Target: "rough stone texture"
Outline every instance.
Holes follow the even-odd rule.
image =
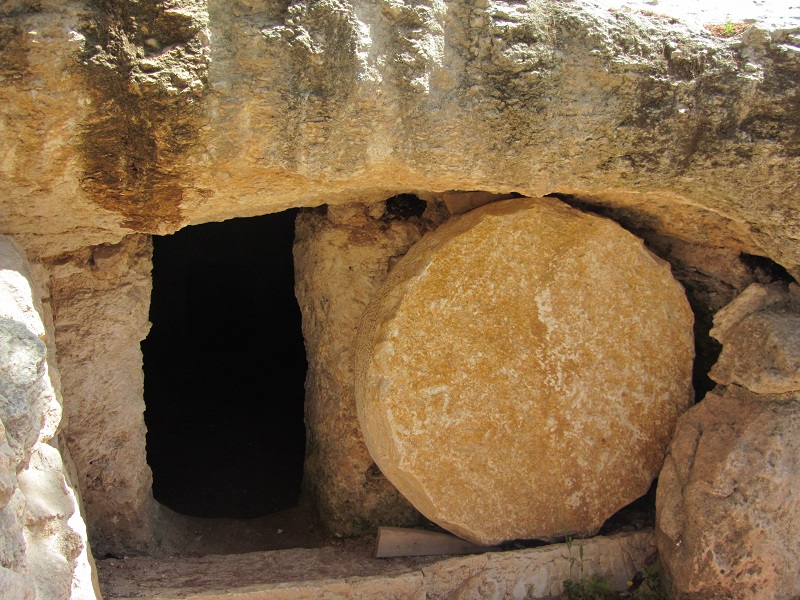
[[[26,499],[25,526],[26,558],[29,564],[29,573],[34,582],[38,597],[42,599],[87,599],[96,597],[92,568],[87,553],[87,540],[86,527],[80,514],[75,494],[66,477],[66,471],[59,450],[47,444],[38,444],[32,457],[30,467],[19,475],[19,487]]]
[[[509,199],[515,196],[511,194],[493,194],[488,192],[475,191],[471,192],[446,192],[442,195],[442,199],[449,212],[454,215],[462,214],[486,204],[505,199]]]
[[[385,475],[424,515],[449,530],[476,543],[490,544],[517,538],[553,538],[567,534],[593,534],[612,513],[645,493],[659,470],[677,418],[691,401],[692,315],[681,287],[672,277],[668,265],[647,251],[640,241],[609,220],[574,210],[555,199],[514,199],[488,205],[452,220],[425,237],[402,258],[369,305],[360,329],[356,359],[356,397],[359,418],[370,453]]]
[[[756,598],[793,599],[800,595],[800,481],[797,476],[800,465],[800,396],[774,398],[754,395],[741,388],[731,388],[721,394],[711,393],[681,418],[661,475],[657,492],[657,536],[661,561],[674,593],[689,599],[727,598],[734,599]]]
[[[55,333],[64,402],[64,439],[80,475],[78,483],[89,519],[89,535],[94,551],[99,554],[142,551],[152,547],[153,535],[151,524],[154,507],[151,490],[152,475],[146,462],[141,342],[149,331],[149,302],[152,283],[150,276],[152,247],[147,235],[126,237],[120,244],[87,248],[48,265],[51,281],[51,298],[56,326]]]
[[[404,191],[438,200],[446,190],[564,194],[606,212],[643,235],[659,254],[668,255],[696,310],[715,311],[753,281],[764,281],[739,253],[770,256],[796,276],[800,273],[800,110],[800,56],[797,30],[765,30],[760,24],[727,42],[655,15],[605,11],[585,2],[453,2],[337,0],[287,3],[207,0],[0,0],[0,232],[13,234],[32,257],[69,270],[90,245],[116,244],[133,231],[166,233],[188,224],[326,203],[375,202]],[[98,523],[122,515],[121,536],[148,531],[137,524],[149,501],[139,400],[106,381],[98,395],[71,402],[85,413],[113,418],[113,398],[123,399],[119,419],[131,428],[117,462],[92,467],[86,459],[77,462],[84,491],[106,467],[110,478],[132,479],[131,503],[120,490],[95,492],[120,509],[98,514]],[[139,311],[129,350],[107,358],[96,352],[101,369],[132,391],[138,384],[136,348],[145,328]],[[83,353],[81,335],[65,334],[60,349],[69,361]],[[69,301],[91,330],[92,292]],[[104,378],[83,359],[84,369],[70,381],[71,389]],[[55,431],[59,408],[51,401],[42,431]],[[699,372],[716,350],[710,342]],[[50,377],[59,387],[50,352]],[[37,269],[37,280],[47,281],[45,269]]]
[[[747,254],[753,247],[753,238],[745,223],[675,198],[669,201],[657,195],[639,194],[617,190],[590,194],[559,194],[561,199],[573,206],[609,217],[645,241],[648,248],[671,264],[674,277],[684,286],[695,316],[695,370],[693,380],[698,401],[716,385],[707,374],[719,357],[721,346],[709,333],[713,315],[729,303],[754,282],[770,283],[779,275],[771,261]]]
[[[42,317],[42,305],[23,254],[9,238],[0,235],[0,589],[4,598],[55,600],[63,599],[86,600],[98,597],[84,523],[81,516],[69,469],[57,447],[59,440],[55,436],[61,413],[57,377],[53,377],[48,362],[48,345],[44,342],[53,336]]]
[[[720,384],[734,384],[742,386],[757,394],[779,394],[800,391],[800,288],[795,284],[774,283],[770,285],[754,284],[721,311],[715,315],[711,334],[724,345],[718,361],[710,372],[710,377]]]
[[[0,409],[5,426],[7,443],[13,453],[15,465],[18,469],[26,468],[31,454],[43,427],[46,407],[53,401],[52,389],[46,374],[46,345],[22,323],[4,319],[0,323],[0,371],[5,375],[0,383]]]
[[[627,582],[633,579],[636,573],[641,573],[655,555],[655,537],[651,531],[639,531],[575,541],[571,556],[564,544],[560,544],[513,552],[487,554],[449,559],[423,568],[427,587],[427,598],[433,600],[482,600],[486,598],[512,598],[521,600],[529,598],[551,598],[562,593],[564,579],[579,579],[581,564],[584,578],[595,576],[604,577],[614,591],[628,590]],[[579,557],[579,546],[583,546],[583,561]]]
[[[411,525],[419,521],[420,516],[383,476],[374,464],[365,446],[356,415],[353,365],[358,323],[368,302],[385,278],[392,258],[403,253],[421,237],[422,223],[392,219],[381,204],[371,206],[329,207],[325,214],[315,211],[301,213],[297,220],[294,246],[296,294],[303,318],[303,331],[308,361],[305,412],[307,446],[303,487],[313,500],[327,529],[337,535],[356,535],[375,530],[378,525]]]
[[[678,214],[687,207],[736,220],[749,235],[747,252],[770,256],[796,274],[800,263],[797,171],[800,137],[798,31],[752,28],[733,40],[721,40],[658,15],[609,11],[584,2],[455,2],[432,4],[417,0],[377,3],[363,0],[284,4],[243,0],[147,0],[93,3],[20,0],[0,8],[2,184],[1,231],[15,233],[36,257],[120,239],[132,231],[166,232],[190,223],[268,212],[299,205],[382,200],[399,192],[473,190],[541,195],[550,192],[597,194],[611,199],[623,192],[671,205]]]
[[[686,288],[697,314],[713,314],[729,303],[751,283],[772,281],[773,273],[769,272],[768,262],[741,253],[755,247],[753,236],[744,222],[718,213],[710,212],[702,207],[673,198],[669,199],[651,194],[640,194],[617,190],[590,194],[558,194],[561,199],[573,206],[611,218],[645,241],[648,247],[671,264],[675,275]]]
[[[561,593],[563,579],[578,577],[578,566],[570,567],[570,557],[564,544],[474,556],[374,559],[371,547],[362,544],[306,550],[301,549],[239,555],[160,559],[140,558],[100,561],[99,566],[105,598],[214,599],[270,600],[304,598],[314,599],[411,598],[434,600],[483,600],[491,598],[526,599],[551,598]],[[578,544],[584,547],[584,577],[604,576],[615,590],[627,590],[627,582],[647,565],[655,553],[655,535],[649,530],[619,534],[575,542],[572,558],[577,559]]]

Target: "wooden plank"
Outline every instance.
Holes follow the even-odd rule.
[[[377,558],[410,556],[449,555],[458,555],[487,552],[501,550],[496,546],[479,546],[451,534],[412,529],[393,527],[379,527],[375,554]]]

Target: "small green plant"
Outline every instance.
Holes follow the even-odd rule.
[[[667,596],[662,581],[661,567],[659,561],[655,560],[654,562],[647,566],[641,575],[642,580],[639,586],[632,592],[630,597],[636,600],[666,600]]]
[[[751,27],[752,21],[736,22],[729,19],[721,24],[716,24],[710,23],[704,25],[704,28],[710,32],[714,36],[720,38],[732,38],[742,33]]]
[[[723,25],[723,32],[726,37],[732,37],[736,32],[735,24],[731,20],[727,20]]]
[[[583,559],[584,553],[582,544],[577,545],[577,558],[573,553],[574,542],[571,536],[566,536],[566,544],[570,558],[569,579],[563,581],[564,592],[569,600],[605,600],[613,596],[613,591],[605,578],[595,575],[585,578]],[[578,578],[575,580],[574,573],[577,566]]]

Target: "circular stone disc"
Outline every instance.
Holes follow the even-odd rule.
[[[677,418],[688,406],[692,397],[693,317],[681,286],[673,279],[668,264],[648,252],[641,241],[610,220],[575,210],[556,200],[520,198],[488,205],[451,220],[425,237],[400,260],[367,309],[359,332],[356,365],[356,394],[359,417],[369,451],[384,474],[413,505],[435,523],[477,544],[492,544],[507,540],[594,534],[611,514],[645,493],[659,470]]]

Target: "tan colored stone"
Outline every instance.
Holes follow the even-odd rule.
[[[508,200],[488,205],[454,219],[423,238],[397,265],[366,311],[359,334],[356,362],[356,399],[363,432],[372,457],[391,482],[429,519],[473,542],[487,544],[515,538],[553,538],[566,534],[592,534],[617,510],[645,493],[659,470],[678,415],[686,409],[691,398],[692,316],[681,287],[672,277],[668,265],[648,252],[640,241],[609,220],[574,210],[553,198]]]
[[[655,551],[655,535],[651,529],[576,541],[571,556],[565,544],[461,557],[431,557],[375,559],[371,545],[362,543],[312,549],[300,549],[230,555],[212,555],[199,558],[161,558],[133,557],[123,560],[107,560],[99,563],[104,598],[176,599],[219,600],[372,599],[483,600],[496,598],[533,599],[554,598],[562,592],[564,579],[580,577],[579,545],[583,547],[583,575],[603,577],[615,591],[627,589],[627,583],[651,561]]]
[[[133,231],[166,233],[184,225],[277,211],[288,207],[378,201],[398,193],[466,189],[539,195],[554,192],[637,196],[649,205],[666,204],[668,219],[691,205],[707,216],[731,219],[741,224],[748,251],[770,256],[797,274],[800,257],[798,242],[797,129],[785,102],[796,90],[798,57],[793,33],[756,25],[730,45],[693,28],[656,16],[599,10],[588,2],[538,2],[512,7],[506,2],[431,4],[422,0],[405,0],[386,7],[362,0],[297,1],[285,10],[250,1],[118,0],[119,11],[84,0],[19,2],[31,10],[3,10],[0,103],[0,231],[15,234],[34,257],[51,256],[89,245],[115,243]]]
[[[657,494],[657,533],[660,558],[674,595],[693,600],[705,600],[710,598],[791,600],[800,594],[800,480],[797,475],[800,465],[800,397],[795,393],[791,399],[755,396],[740,388],[720,394],[709,394],[679,420],[674,439],[660,476]]]
[[[770,285],[753,284],[714,317],[714,327],[710,333],[724,345],[718,360],[709,374],[714,381],[723,385],[735,384],[743,386],[757,394],[781,394],[800,390],[800,288],[795,284],[774,283]]]
[[[88,517],[89,536],[96,553],[123,553],[152,548],[154,543],[151,518],[155,509],[151,491],[152,475],[146,461],[141,341],[149,331],[149,305],[152,282],[150,275],[152,247],[147,236],[134,235],[117,244],[84,249],[49,266],[51,278],[51,298],[56,324],[55,336],[62,382],[65,422],[62,426],[62,434],[79,474],[78,484]]]
[[[351,536],[375,531],[379,525],[412,525],[419,522],[420,516],[385,478],[375,466],[366,448],[357,420],[354,392],[353,364],[358,323],[369,300],[386,277],[391,258],[402,254],[421,237],[420,225],[401,221],[381,222],[382,210],[362,205],[350,205],[346,208],[331,206],[325,215],[317,211],[303,213],[297,218],[294,249],[296,294],[303,318],[303,331],[308,362],[306,385],[305,421],[307,430],[307,446],[304,470],[304,490],[310,495],[326,528],[333,534]]]
[[[513,198],[514,196],[510,194],[495,194],[481,191],[461,192],[451,191],[442,194],[442,199],[445,205],[451,214],[455,215],[464,213],[489,203],[505,199]]]
[[[575,540],[571,553],[564,543],[511,552],[491,553],[443,560],[423,568],[429,600],[482,600],[489,598],[537,599],[559,597],[563,592],[563,582],[568,579],[579,580],[581,575],[585,578],[598,577],[604,579],[614,591],[628,590],[627,582],[643,571],[656,552],[655,537],[651,530],[615,534],[607,537],[599,536],[586,540]]]

